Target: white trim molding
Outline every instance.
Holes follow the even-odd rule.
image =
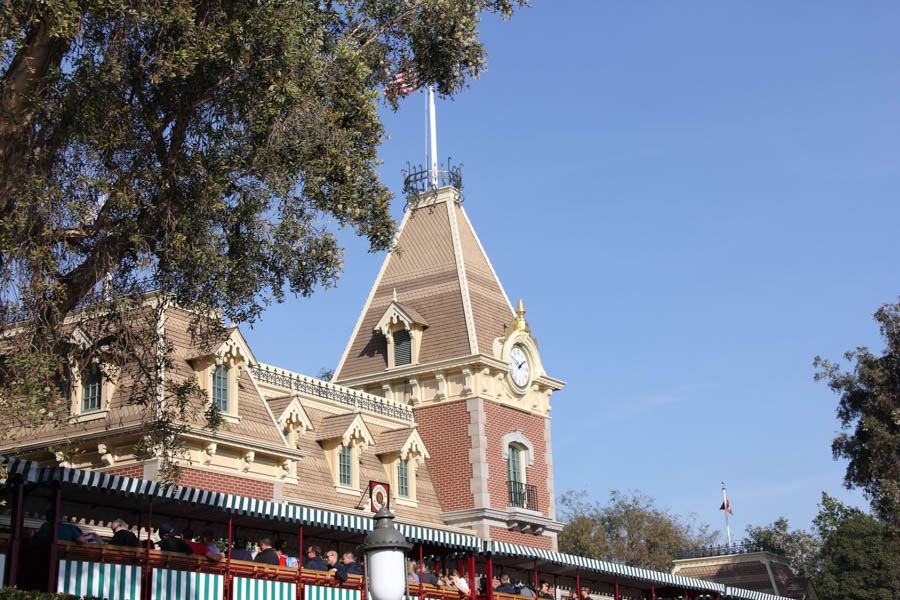
[[[534,449],[533,445],[524,434],[521,429],[517,428],[512,432],[502,437],[502,456],[503,460],[508,461],[509,448],[510,444],[514,443],[523,447],[526,451],[526,458],[527,466],[530,467],[534,465]]]

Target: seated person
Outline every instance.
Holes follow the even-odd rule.
[[[189,528],[182,529],[181,536],[176,536],[184,540],[192,549],[194,554],[201,555],[206,555],[206,546],[199,542],[194,541],[195,536],[193,530]]]
[[[535,593],[529,588],[523,584],[516,585],[517,594],[526,597],[535,597]]]
[[[111,530],[113,531],[113,535],[109,543],[111,545],[130,547],[139,547],[139,541],[136,535],[128,529],[127,523],[123,519],[119,518],[111,522]]]
[[[498,593],[515,594],[517,589],[511,584],[509,576],[507,574],[503,574],[498,581],[497,577],[493,577],[494,584],[499,583],[499,585],[495,585],[494,591]]]
[[[355,555],[351,552],[344,552],[341,563],[338,563],[335,568],[336,572],[335,577],[341,581],[346,582],[348,574],[363,575],[363,569],[361,565],[355,561]]]
[[[236,560],[253,561],[253,554],[247,549],[247,542],[244,538],[239,538],[234,541],[231,556],[231,560]]]
[[[160,539],[156,545],[158,549],[171,552],[175,552],[189,555],[194,553],[192,548],[182,539],[177,536],[177,532],[171,524],[165,523],[157,529]]]
[[[87,544],[89,541],[77,526],[66,521],[60,520],[58,526],[57,541],[73,541],[82,544]],[[53,508],[49,508],[46,514],[46,518],[47,522],[43,524],[32,539],[32,543],[38,545],[49,545],[50,537],[50,532],[55,515]]]
[[[212,531],[206,529],[201,536],[201,543],[205,551],[204,554],[210,560],[217,562],[221,561],[224,557],[217,547],[214,544],[214,539]]]
[[[320,571],[327,571],[328,567],[324,561],[320,558],[321,548],[318,546],[313,545],[308,547],[306,553],[307,559],[302,568],[305,569]]]
[[[539,597],[545,600],[555,600],[555,594],[550,585],[547,581],[541,581],[540,586]]]
[[[455,587],[462,593],[466,595],[470,595],[470,588],[467,581],[463,578],[461,576],[458,570],[454,569],[450,571],[449,578],[451,585]]]
[[[280,558],[273,546],[271,538],[267,537],[263,537],[257,542],[260,550],[254,558],[254,562],[273,565],[280,566]]]

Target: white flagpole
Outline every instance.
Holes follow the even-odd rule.
[[[430,141],[430,165],[432,186],[436,188],[438,184],[437,150],[436,129],[436,124],[435,107],[433,86],[429,84],[429,119]]]
[[[732,539],[728,517],[728,506],[726,490],[725,481],[722,481],[723,502],[725,517],[726,530],[727,534],[728,546],[732,546]]]

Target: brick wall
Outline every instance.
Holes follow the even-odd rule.
[[[544,535],[536,535],[509,530],[501,527],[492,527],[490,529],[490,535],[492,540],[501,542],[521,545],[546,550],[552,550],[552,538]]]
[[[143,478],[144,468],[143,470],[143,465],[131,465],[131,466],[115,468],[105,471],[104,472],[111,475],[124,476],[138,478]]]
[[[233,494],[270,501],[274,499],[274,487],[271,483],[240,477],[188,468],[184,468],[178,483],[183,486],[218,492]]]
[[[544,418],[485,400],[485,431],[487,439],[487,457],[490,476],[488,482],[492,508],[506,510],[508,506],[508,466],[502,455],[503,448],[502,437],[519,428],[534,447],[534,461],[532,466],[526,468],[526,483],[536,486],[539,512],[547,516],[549,497],[547,482],[547,466],[545,460],[546,446],[544,437],[545,431]]]
[[[419,432],[431,457],[427,463],[443,511],[449,511],[472,508],[473,502],[470,487],[472,468],[469,462],[469,451],[471,443],[468,433],[469,418],[465,400],[450,403],[434,405],[415,409],[415,416]]]

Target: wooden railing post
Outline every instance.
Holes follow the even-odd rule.
[[[8,567],[8,574],[7,585],[11,587],[17,584],[18,567],[20,557],[24,515],[24,481],[18,479],[15,492],[15,503],[11,517],[11,531],[12,535],[10,551],[10,559]],[[2,582],[3,573],[0,573],[0,582]]]

